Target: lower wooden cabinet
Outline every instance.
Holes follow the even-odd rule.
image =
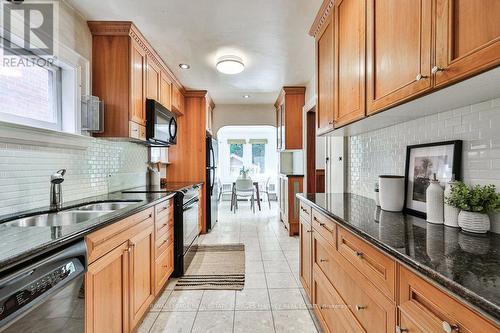
[[[152,208],[147,209],[86,236],[87,247],[89,264],[85,279],[85,333],[127,333],[135,330],[138,326],[154,300],[155,296],[159,295],[173,271],[173,228],[170,211],[174,207],[170,202],[163,202]]]
[[[301,193],[303,188],[303,176],[292,176],[280,175],[279,197],[280,199],[280,219],[288,230],[290,236],[299,234],[299,201],[296,196],[297,193]]]
[[[299,230],[300,242],[300,278],[303,285],[304,289],[310,300],[312,299],[311,295],[312,279],[312,228],[311,224],[301,217],[300,220]]]
[[[130,300],[130,311],[131,327],[135,327],[142,318],[155,296],[154,265],[154,225],[150,226],[129,240],[130,247],[129,274],[129,280],[130,290],[129,294]]]
[[[390,256],[343,227],[334,220],[308,206],[307,202],[301,201],[300,234],[300,281],[310,297],[316,314],[325,332],[336,333],[352,332],[389,333],[395,332],[416,333],[454,332],[471,333],[500,333],[500,327],[463,302],[428,281]]]

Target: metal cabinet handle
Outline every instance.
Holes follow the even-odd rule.
[[[396,333],[402,333],[407,332],[410,330],[402,328],[399,326],[397,326],[396,329]]]
[[[356,256],[361,257],[363,256],[363,252],[359,251],[355,251]]]
[[[312,233],[312,230],[307,230],[307,233]]]
[[[335,123],[333,121],[329,121],[329,125],[333,125]]]
[[[435,66],[431,69],[431,73],[434,74],[438,73],[439,72],[445,71],[445,69],[437,66]]]
[[[328,262],[328,260],[326,259],[320,259],[320,262]]]
[[[416,77],[416,81],[420,81],[422,79],[428,78],[428,76],[423,75],[419,73]]]
[[[362,311],[360,310],[366,309],[366,306],[358,305],[355,306],[355,307],[357,311]]]
[[[447,322],[448,321],[443,321],[442,323],[442,327],[444,331],[444,332],[448,333],[452,333],[453,331],[458,332],[459,332],[460,329],[458,325],[452,325]]]

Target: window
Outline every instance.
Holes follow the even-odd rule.
[[[243,150],[244,140],[233,140],[229,142],[230,152],[230,171],[231,175],[235,175],[239,174],[240,170],[244,165],[243,154]]]
[[[61,68],[50,64],[48,61],[34,56],[29,57],[13,56],[4,56],[0,65],[0,120],[25,125],[55,130],[61,130],[62,125],[61,108]]]
[[[265,173],[265,144],[263,143],[253,143],[252,146],[252,164],[254,168],[256,173],[260,174]]]

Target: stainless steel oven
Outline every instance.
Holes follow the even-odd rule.
[[[166,146],[175,145],[177,141],[177,122],[176,115],[158,102],[147,98],[146,103],[147,124],[146,125],[146,138],[151,145],[158,146]]]

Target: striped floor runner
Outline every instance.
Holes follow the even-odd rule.
[[[174,290],[242,290],[245,282],[245,253],[244,244],[229,244],[225,245],[200,245],[185,275],[179,279]]]

